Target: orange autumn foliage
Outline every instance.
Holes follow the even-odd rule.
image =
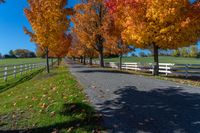
[[[106,0],[106,3],[110,10],[110,13],[117,17],[117,19],[120,24],[124,29],[123,33],[123,40],[129,43],[133,44],[137,47],[142,48],[149,48],[154,44],[160,48],[165,49],[175,49],[181,47],[187,46],[197,42],[200,37],[199,33],[200,29],[200,24],[199,26],[200,18],[200,0],[192,4],[187,0],[169,0],[165,1],[157,0]]]
[[[33,41],[37,44],[42,48],[48,48],[51,53],[56,52],[53,54],[58,55],[63,55],[63,51],[61,51],[64,47],[64,52],[66,52],[70,45],[70,39],[71,39],[65,32],[69,29],[70,25],[70,20],[66,17],[69,15],[73,14],[73,13],[72,9],[69,9],[65,7],[67,3],[67,0],[58,0],[54,1],[50,0],[28,0],[28,1],[30,8],[25,9],[24,11],[32,27],[32,32],[28,31],[26,28],[24,29],[25,33],[30,35],[31,37],[31,41]]]

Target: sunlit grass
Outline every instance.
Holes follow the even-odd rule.
[[[9,130],[29,130],[38,133],[43,132],[47,133],[51,132],[55,130],[62,132],[75,132],[86,133],[98,128],[97,123],[99,119],[94,110],[88,103],[85,96],[74,78],[68,71],[65,66],[63,66],[52,70],[50,74],[43,72],[39,74],[34,78],[6,91],[0,93],[0,129]]]
[[[20,58],[18,59],[0,59],[0,66],[5,65],[22,64],[31,63],[33,63],[45,62],[45,59],[41,58]]]

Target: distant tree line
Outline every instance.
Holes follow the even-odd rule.
[[[0,52],[0,58],[35,58],[36,56],[37,55],[33,52],[29,50],[25,49],[18,49],[16,50],[12,51],[14,50],[10,50],[8,54],[2,55]]]
[[[181,57],[200,58],[200,50],[197,45],[193,45],[189,47],[180,48],[176,50],[164,50],[160,49],[159,51],[159,55],[162,56],[168,56]],[[143,52],[143,51],[138,53],[137,55],[135,52],[130,54],[132,55],[130,56],[135,57],[148,57],[153,56],[153,51],[150,50],[150,53]]]
[[[173,51],[172,56],[179,57],[189,57],[196,58],[200,58],[200,48],[199,50],[198,46],[193,45],[195,46],[180,48],[178,49]]]

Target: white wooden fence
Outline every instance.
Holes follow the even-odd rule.
[[[46,64],[44,63],[35,63],[31,64],[24,64],[12,65],[0,66],[0,79],[3,78],[5,82],[6,81],[8,80],[8,77],[13,76],[15,79],[17,76],[17,74],[21,75],[26,74],[26,73],[35,69],[40,69],[38,68],[46,67]]]
[[[159,63],[159,72],[165,74],[166,76],[169,75],[183,76],[188,77],[200,77],[200,64],[181,64],[163,63]],[[148,72],[152,72],[153,74],[153,68],[155,66],[151,63],[139,63],[133,62],[131,63],[126,62],[122,63],[122,69],[127,70],[139,71]],[[105,66],[107,67],[116,68],[114,69],[119,69],[119,63],[115,62],[108,62],[110,63],[105,63]],[[99,61],[93,61],[93,64],[99,65]]]

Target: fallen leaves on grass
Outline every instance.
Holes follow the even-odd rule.
[[[40,108],[45,109],[49,106],[45,103],[41,103],[39,104]]]
[[[15,107],[16,106],[16,102],[12,104],[14,105],[13,106]]]
[[[67,129],[67,132],[71,132],[72,131],[74,127],[71,127]]]
[[[56,115],[55,111],[53,111],[50,113],[51,117],[54,117]]]
[[[32,101],[36,101],[38,99],[36,97],[32,97]]]

